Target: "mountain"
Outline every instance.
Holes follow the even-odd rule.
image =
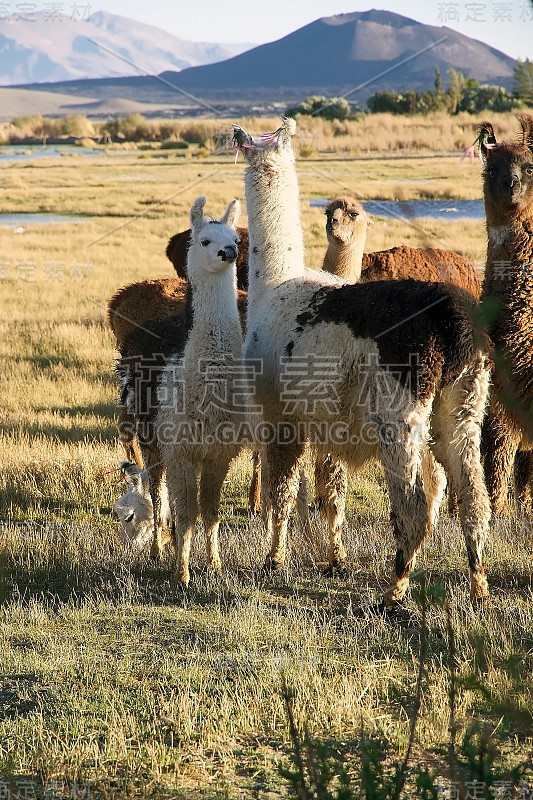
[[[358,100],[384,88],[425,90],[432,87],[435,75],[434,69],[437,65],[444,79],[449,68],[454,68],[479,81],[510,86],[516,61],[496,49],[446,27],[430,26],[392,12],[371,10],[322,18],[277,41],[256,47],[221,63],[184,70],[179,77],[179,85],[185,89],[276,87],[327,88],[329,92],[344,92],[369,81],[369,85],[353,96]],[[380,78],[379,74],[393,67],[393,71]]]
[[[141,72],[156,74],[167,70],[177,71],[226,59],[246,49],[248,45],[228,45],[193,42],[182,40],[158,28],[135,21],[128,18],[99,11],[92,14],[85,20],[45,11],[34,11],[29,18],[23,14],[0,17],[0,85],[8,86],[17,84],[54,82],[66,80],[132,75]]]
[[[437,65],[446,84],[448,69],[453,68],[484,83],[494,83],[511,88],[515,60],[496,49],[448,28],[426,25],[393,12],[371,10],[321,18],[276,41],[256,47],[217,63],[163,72],[157,77],[125,77],[31,85],[24,88],[76,95],[70,111],[97,115],[95,103],[106,102],[108,107],[119,100],[150,104],[151,111],[159,105],[164,113],[191,114],[205,111],[206,105],[227,116],[237,113],[269,111],[273,113],[312,94],[343,95],[362,106],[371,94],[383,89],[424,91],[433,87]],[[79,97],[89,99],[90,105],[79,104]]]

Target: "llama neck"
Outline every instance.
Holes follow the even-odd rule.
[[[228,341],[236,336],[239,342],[242,338],[239,314],[238,314],[236,297],[237,295],[235,269],[230,267],[223,275],[218,274],[204,273],[199,281],[194,275],[189,278],[191,287],[193,320],[191,336],[201,332],[215,338],[216,342]]]
[[[335,275],[349,283],[358,283],[361,277],[362,264],[364,245],[364,241],[359,241],[349,244],[330,241],[323,262],[323,270]]]
[[[300,222],[299,191],[296,172],[292,157],[287,153],[276,153],[276,161],[265,160],[249,166],[245,174],[245,190],[247,205],[249,240],[249,289],[250,299],[265,287],[271,287],[300,276],[305,273],[304,260],[303,235]]]
[[[487,214],[487,256],[483,288],[483,294],[511,294],[517,291],[518,285],[528,285],[531,292],[533,289],[533,270],[531,266],[533,255],[533,215],[518,215],[508,214],[507,216]]]

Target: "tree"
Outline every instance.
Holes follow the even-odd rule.
[[[446,104],[445,97],[440,70],[439,70],[438,66],[435,66],[435,72],[434,91],[432,97],[432,104],[433,108],[430,110],[439,110],[445,107]]]
[[[479,87],[479,81],[468,77],[458,70],[451,68],[448,70],[449,80],[449,87],[446,93],[447,101],[447,107],[450,113],[454,114],[458,112],[460,104],[462,101],[467,90]]]
[[[524,61],[518,60],[513,72],[513,94],[515,98],[530,106],[533,106],[533,63],[528,58]]]

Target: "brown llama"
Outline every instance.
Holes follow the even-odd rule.
[[[518,117],[521,127],[520,140],[497,142],[492,124],[488,122],[481,123],[478,141],[483,164],[483,188],[488,242],[486,266],[482,297],[488,329],[495,346],[495,364],[489,408],[483,431],[485,450],[485,475],[493,512],[500,513],[506,511],[508,487],[518,449],[522,451],[514,474],[518,479],[517,496],[524,498],[527,481],[524,476],[531,467],[533,441],[533,116],[525,114]]]
[[[352,197],[338,197],[329,203],[325,211],[328,246],[323,263],[323,269],[352,283],[363,281],[415,279],[419,280],[452,283],[465,289],[477,297],[481,294],[482,277],[469,260],[454,252],[435,248],[414,248],[402,245],[385,250],[363,253],[367,230],[371,222],[362,205]]]

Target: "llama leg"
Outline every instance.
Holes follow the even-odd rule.
[[[272,524],[272,509],[270,503],[268,469],[268,462],[266,452],[263,451],[260,464],[260,505],[262,520],[266,530],[270,533]]]
[[[209,566],[218,572],[222,571],[219,553],[218,541],[220,497],[222,485],[228,471],[230,462],[223,459],[215,462],[211,461],[204,462],[200,481],[200,508],[207,539],[207,551]]]
[[[508,509],[508,490],[516,453],[522,436],[509,425],[505,425],[505,418],[501,410],[492,403],[483,428],[483,441],[485,456],[484,464],[486,485],[490,499],[493,513],[498,514],[505,513]]]
[[[261,510],[261,455],[260,451],[253,451],[252,456],[252,463],[253,469],[249,492],[249,498],[248,502],[250,511],[254,514],[259,514]]]
[[[268,532],[271,536],[271,550],[266,563],[267,568],[277,570],[283,566],[286,556],[288,519],[291,507],[294,503],[297,494],[300,465],[299,461],[305,446],[299,444],[283,445],[273,443],[267,446],[266,451],[268,478],[268,510],[267,514]]]
[[[345,518],[345,510],[347,490],[347,470],[344,463],[335,459],[328,453],[326,456],[317,456],[315,463],[315,489],[319,511],[328,526],[329,552],[328,558],[330,570],[334,572],[342,571],[344,562],[346,558],[346,553],[342,541],[342,529]]]
[[[140,447],[138,443],[135,431],[135,421],[131,414],[126,406],[122,406],[117,423],[117,427],[120,441],[125,451],[127,460],[135,464],[142,470],[144,465]]]
[[[514,469],[514,473],[516,500],[523,509],[526,509],[527,498],[529,485],[533,474],[533,451],[518,450],[515,458]]]
[[[296,501],[298,515],[302,531],[311,549],[313,549],[315,544],[310,524],[309,509],[309,482],[305,470],[301,467],[299,474],[299,484]]]
[[[177,566],[174,579],[176,584],[187,587],[190,579],[189,566],[191,542],[198,514],[198,489],[196,475],[191,465],[184,465],[173,462],[167,466],[167,479],[170,503],[174,520],[177,557]]]
[[[395,562],[394,574],[389,588],[384,595],[383,604],[384,608],[392,608],[401,602],[409,586],[409,577],[414,565],[417,552],[431,528],[430,508],[428,504],[422,478],[422,451],[427,447],[426,438],[428,409],[421,408],[405,416],[398,416],[395,420],[381,421],[378,427],[379,441],[379,452],[390,494],[391,508],[391,516],[397,548]]]
[[[429,447],[423,449],[422,460],[422,469],[423,479],[429,510],[429,517],[433,530],[437,526],[440,508],[446,487],[447,482],[445,472],[442,466],[436,459]]]
[[[479,605],[488,595],[488,586],[482,559],[484,545],[488,535],[491,512],[489,497],[485,485],[480,453],[481,428],[488,387],[488,372],[481,364],[479,369],[459,381],[446,393],[436,421],[437,441],[437,458],[446,464],[458,497],[460,521],[466,543],[470,573],[470,593],[473,606]]]
[[[153,442],[142,445],[142,456],[148,472],[154,519],[153,535],[150,553],[151,559],[160,560],[165,546],[170,537],[167,527],[168,518],[163,507],[163,497],[165,477],[165,472],[158,447]]]

